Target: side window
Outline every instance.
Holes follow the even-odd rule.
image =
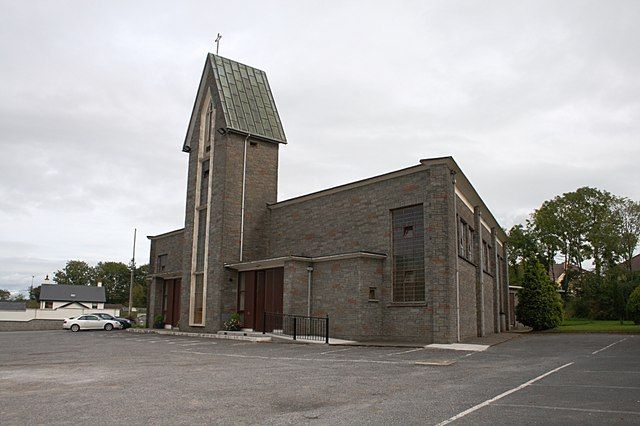
[[[392,291],[394,302],[422,302],[426,301],[424,261],[424,241],[423,204],[392,210],[393,266],[393,284]]]
[[[53,307],[53,302],[51,301],[46,301],[45,304],[45,308],[50,309],[54,308]]]
[[[166,269],[167,261],[167,254],[162,254],[157,256],[156,273],[162,272]]]

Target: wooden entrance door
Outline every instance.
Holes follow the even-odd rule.
[[[180,315],[180,303],[181,279],[164,280],[164,293],[163,314],[165,318],[165,324],[170,324],[174,327],[178,326]]]
[[[263,270],[242,272],[243,276],[240,279],[239,297],[244,297],[244,302],[239,300],[239,308],[243,308],[244,320],[244,327],[253,329],[260,332],[263,328],[264,313],[282,313],[283,309],[283,290],[284,268],[273,268]]]

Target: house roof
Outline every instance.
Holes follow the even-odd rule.
[[[103,287],[78,285],[43,284],[41,287],[39,300],[44,301],[66,301],[93,302],[103,303],[106,301],[105,288]]]
[[[184,145],[182,150],[189,151],[191,138],[197,121],[195,116],[205,93],[207,78],[212,72],[219,97],[226,127],[225,130],[253,136],[277,143],[286,143],[286,138],[270,87],[265,72],[256,68],[216,55],[209,53],[206,62]]]
[[[631,265],[631,271],[635,272],[640,271],[640,254],[638,254],[633,257],[632,257],[630,261]],[[629,268],[627,261],[624,261],[620,263],[620,265],[626,267],[624,268]]]

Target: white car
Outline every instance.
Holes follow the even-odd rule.
[[[121,323],[115,320],[105,319],[101,318],[96,315],[80,315],[82,316],[65,319],[63,325],[63,329],[69,329],[74,332],[76,332],[82,329],[103,329],[107,331],[110,331],[115,328],[119,329],[122,327]]]

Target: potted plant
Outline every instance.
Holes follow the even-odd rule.
[[[157,315],[154,319],[154,328],[160,329],[164,328],[164,316],[162,315]]]
[[[226,331],[240,331],[241,329],[241,319],[240,314],[236,313],[233,313],[230,317],[223,325]]]

